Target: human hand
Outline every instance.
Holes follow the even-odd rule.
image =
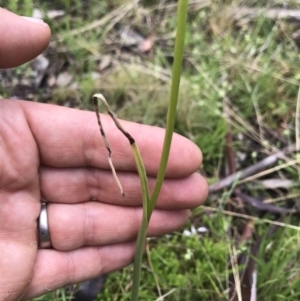
[[[77,283],[121,268],[131,263],[134,255],[135,241],[142,215],[141,190],[133,156],[128,142],[106,115],[101,117],[113,152],[112,158],[127,197],[122,198],[109,168],[106,149],[101,138],[94,113],[50,105],[11,100],[0,100],[0,107],[0,296],[0,300],[26,300],[72,283]],[[185,223],[189,215],[189,209],[200,205],[208,194],[206,181],[196,172],[202,160],[200,151],[192,142],[178,135],[174,135],[166,178],[149,226],[148,236],[158,236],[173,231]],[[48,44],[50,37],[49,27],[28,21],[0,8],[0,68],[12,67],[23,63],[37,56]],[[143,157],[149,178],[150,190],[154,185],[154,181],[158,168],[164,135],[164,130],[158,128],[122,121],[125,128],[135,139]],[[39,249],[36,236],[37,222],[41,207],[41,196],[48,200],[48,218],[51,237],[52,249]]]

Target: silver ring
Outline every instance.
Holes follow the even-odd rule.
[[[47,207],[46,203],[42,203],[41,206],[41,211],[38,220],[38,228],[39,244],[39,248],[43,249],[46,248],[51,248],[51,242],[49,229],[47,211]]]

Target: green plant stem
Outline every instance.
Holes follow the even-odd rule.
[[[140,283],[141,267],[143,254],[147,231],[149,223],[148,214],[148,206],[150,199],[146,171],[137,145],[135,143],[131,145],[138,170],[139,176],[141,183],[142,190],[143,212],[142,222],[140,227],[136,244],[136,248],[134,262],[133,282],[132,289],[132,295],[131,300],[138,300],[139,288]]]
[[[154,208],[162,186],[166,171],[170,150],[176,116],[177,107],[181,73],[184,48],[184,44],[186,28],[187,13],[188,7],[188,0],[179,0],[178,4],[177,13],[177,26],[175,46],[174,53],[174,60],[172,72],[172,79],[171,88],[168,111],[167,118],[166,131],[165,135],[163,148],[158,174],[156,180],[154,189],[150,199],[148,210],[148,221]]]
[[[131,301],[138,301],[139,291],[142,259],[147,230],[152,212],[155,206],[164,179],[169,156],[175,121],[178,99],[181,72],[184,47],[184,41],[185,35],[188,4],[188,0],[179,0],[177,12],[177,29],[175,45],[173,70],[172,71],[172,80],[170,98],[167,119],[166,131],[164,141],[163,149],[158,174],[153,192],[150,200],[149,198],[148,187],[144,178],[143,163],[138,152],[134,150],[135,159],[137,164],[139,175],[142,183],[143,201],[143,214],[142,223],[138,235],[135,256],[134,262],[133,283],[132,288]]]
[[[141,225],[139,231],[136,246],[134,261],[133,281],[131,293],[131,300],[133,301],[138,301],[140,283],[142,259],[144,251],[144,248],[146,237],[148,226],[147,216],[144,211]]]

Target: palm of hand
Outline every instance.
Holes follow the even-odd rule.
[[[0,277],[0,300],[4,300],[9,296],[9,300],[16,300],[25,289],[32,277],[33,269],[36,260],[37,250],[37,244],[36,233],[37,225],[36,221],[40,211],[40,198],[39,175],[38,171],[39,165],[39,158],[37,145],[32,134],[23,111],[19,106],[12,103],[8,104],[2,101],[0,108],[0,157],[2,158],[0,164],[0,197],[1,201],[0,220],[0,247],[1,253],[0,258],[7,258],[7,260],[0,260],[0,267],[1,275],[5,275],[5,278]]]

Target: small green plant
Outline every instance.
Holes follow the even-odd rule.
[[[99,127],[103,139],[109,154],[109,161],[113,175],[120,189],[122,196],[125,196],[123,189],[115,171],[111,158],[111,150],[106,137],[100,118],[97,99],[100,98],[106,107],[108,114],[111,116],[117,127],[128,139],[133,152],[141,183],[142,190],[143,210],[143,214],[142,221],[138,235],[136,249],[134,264],[133,281],[131,300],[134,301],[139,299],[139,290],[141,270],[141,265],[144,245],[145,243],[147,230],[151,216],[161,189],[165,175],[171,145],[172,137],[174,129],[178,98],[183,55],[186,24],[188,4],[188,0],[179,0],[177,11],[177,30],[174,54],[174,61],[170,97],[167,119],[167,123],[162,154],[155,186],[151,198],[149,191],[146,171],[144,165],[141,155],[133,137],[121,126],[102,94],[95,94],[93,99]]]

